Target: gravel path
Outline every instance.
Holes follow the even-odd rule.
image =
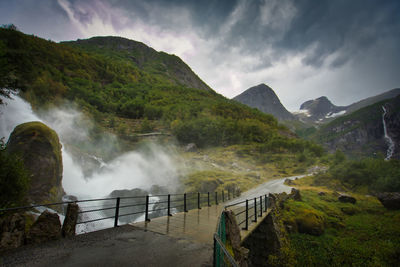
[[[125,225],[117,228],[113,228],[87,234],[77,236],[73,238],[57,240],[34,246],[29,245],[4,253],[0,255],[0,266],[6,266],[119,266],[212,266],[212,247],[209,245],[197,243],[185,238],[176,238],[148,231],[144,231],[129,225]]]

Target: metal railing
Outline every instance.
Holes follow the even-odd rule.
[[[66,212],[66,208],[69,203],[75,203],[79,205],[79,209],[76,233],[84,233],[117,226],[134,222],[145,221],[151,221],[151,219],[163,216],[171,216],[175,213],[180,212],[188,212],[189,210],[198,209],[218,204],[235,197],[234,192],[220,191],[222,192],[193,193],[154,195],[106,198],[81,200],[51,203],[4,209],[0,209],[0,217],[6,213],[22,211],[24,210],[38,215],[46,209],[53,212],[57,212],[62,223]]]
[[[225,206],[225,210],[228,209],[232,210],[234,212],[238,226],[242,227],[241,230],[249,230],[249,225],[253,222],[257,222],[258,218],[263,216],[263,213],[267,212],[270,204],[269,197],[270,196],[265,195],[257,197],[251,199],[247,199],[236,203]]]
[[[263,217],[263,213],[267,212],[270,205],[270,201],[269,196],[265,195],[254,198],[241,201],[225,206],[224,210],[228,209],[232,211],[235,216],[238,226],[243,230],[249,230],[249,225],[254,222],[256,223],[259,217]],[[225,223],[225,217],[223,211],[220,216],[218,224],[217,231],[214,235],[213,265],[217,267],[230,266],[238,266],[238,263],[234,260],[234,256],[228,251],[227,247]]]

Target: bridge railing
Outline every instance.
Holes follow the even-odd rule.
[[[225,206],[223,210],[231,210],[235,216],[236,221],[239,227],[243,230],[249,230],[249,226],[253,223],[257,222],[259,217],[263,217],[263,214],[267,212],[270,205],[270,200],[268,195],[261,196],[236,202]],[[227,248],[226,232],[225,223],[225,217],[223,211],[220,216],[218,224],[217,231],[214,235],[214,248],[213,265],[218,267],[227,266],[238,266],[237,262],[234,259],[234,255],[231,254]]]
[[[78,203],[79,209],[76,231],[79,234],[114,227],[125,224],[142,221],[150,221],[151,219],[163,216],[171,216],[175,213],[180,212],[187,212],[194,209],[199,209],[221,203],[234,197],[234,193],[225,191],[219,191],[221,192],[193,193],[154,195],[138,196],[118,197],[94,199],[68,201],[55,203],[51,203],[4,209],[0,209],[0,217],[8,213],[25,211],[33,214],[38,215],[45,210],[52,212],[57,212],[62,223],[69,203]]]

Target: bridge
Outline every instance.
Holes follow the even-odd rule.
[[[221,225],[220,215],[223,210],[232,210],[236,216],[236,220],[241,230],[241,239],[245,239],[267,215],[269,202],[267,195],[253,195],[260,192],[288,191],[291,187],[272,188],[266,190],[269,184],[277,184],[277,179],[263,184],[258,187],[239,196],[233,192],[193,193],[126,197],[83,200],[18,208],[11,210],[24,209],[38,212],[44,209],[51,209],[62,214],[67,204],[76,203],[80,206],[79,218],[76,230],[78,234],[74,239],[59,242],[79,242],[89,237],[115,231],[126,231],[120,239],[107,238],[103,243],[114,241],[114,245],[118,247],[119,242],[125,238],[129,241],[129,248],[133,254],[140,258],[129,258],[134,261],[141,260],[136,264],[142,264],[147,261],[152,263],[156,259],[161,262],[178,261],[173,264],[195,266],[205,262],[209,264],[216,263],[215,257],[220,258],[218,265],[230,255],[224,255],[224,234],[221,230]],[[84,254],[84,250],[80,249],[72,252],[63,258],[67,261],[60,261],[60,266],[68,266],[68,257],[72,262],[79,263],[79,259],[87,258]],[[145,240],[149,238],[153,241],[155,237],[160,239],[164,238],[164,246],[154,248],[154,243],[150,242],[146,243],[134,242],[131,240]],[[92,259],[91,264],[105,262],[110,259],[103,257],[109,253],[98,253],[94,252],[97,257]],[[179,251],[171,251],[174,242],[178,242],[177,246],[182,245],[186,255],[180,255]],[[127,257],[120,254],[120,250],[113,250],[113,257]],[[88,251],[93,250],[97,243],[88,247]],[[97,232],[88,235],[79,233],[86,233],[93,231]],[[282,185],[284,179],[280,179],[278,184]],[[64,254],[67,247],[64,243]],[[107,229],[109,230],[96,231],[100,229]],[[127,238],[130,236],[137,236],[134,238]],[[149,255],[147,251],[154,251]],[[171,258],[174,253],[179,254]],[[211,259],[214,253],[214,260]],[[126,252],[126,248],[121,250]],[[42,261],[39,265],[43,265]]]

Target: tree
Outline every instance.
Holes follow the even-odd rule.
[[[28,172],[25,168],[23,163],[21,159],[14,155],[10,155],[6,150],[4,145],[3,140],[1,140],[0,147],[0,208],[8,208],[14,206],[22,205],[23,200],[29,187],[29,176]]]

